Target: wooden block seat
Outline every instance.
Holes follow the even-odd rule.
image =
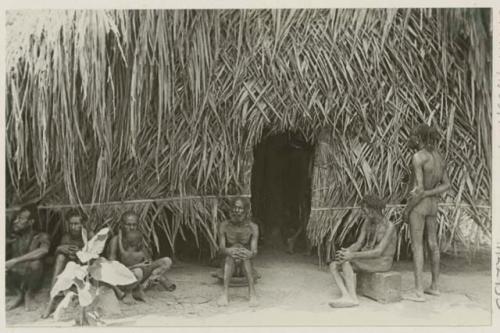
[[[243,272],[240,273],[242,274],[234,274],[230,281],[230,287],[241,287],[248,286],[248,282],[246,277],[245,277]],[[217,278],[220,283],[223,283],[224,279],[224,272],[223,268],[221,268],[211,273],[211,276]],[[253,267],[253,272],[254,282],[257,283],[257,282],[259,278],[260,280],[261,276]]]
[[[363,272],[357,273],[357,290],[358,294],[371,298],[382,303],[389,303],[401,301],[401,273],[393,271],[389,271],[387,272],[381,272],[371,273]]]

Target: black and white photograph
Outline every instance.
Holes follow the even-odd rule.
[[[305,2],[303,7],[151,8],[7,8],[4,12],[3,154],[3,184],[4,314],[6,328],[37,327],[326,326],[491,326],[500,309],[498,264],[492,213],[494,146],[494,26],[500,17],[491,6],[432,7],[309,7]]]

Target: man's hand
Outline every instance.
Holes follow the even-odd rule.
[[[251,258],[252,256],[252,252],[249,250],[243,247],[233,247],[228,249],[227,250],[228,254],[235,259],[243,260],[247,260]]]
[[[336,254],[335,259],[340,262],[343,263],[343,262],[352,260],[354,257],[352,252],[347,249],[344,249],[344,248],[336,252]]]
[[[422,188],[416,187],[410,192],[410,196],[407,202],[407,204],[404,210],[403,215],[403,222],[409,223],[409,216],[412,210],[417,206],[420,201],[426,197],[426,192]]]
[[[57,248],[58,252],[68,256],[73,256],[80,250],[78,246],[69,244],[63,244],[65,245],[61,245]]]
[[[17,263],[16,259],[9,259],[11,260],[7,260],[5,264],[5,270],[7,271],[14,267]]]

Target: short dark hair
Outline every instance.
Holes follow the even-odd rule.
[[[386,204],[384,200],[383,200],[377,196],[372,194],[367,194],[369,195],[365,195],[361,202],[361,205],[371,209],[382,210],[386,208]]]
[[[243,204],[243,208],[244,206],[245,211],[249,211],[250,207],[250,200],[247,198],[242,196],[238,196],[234,198],[233,198],[230,203],[233,208],[237,201],[241,201]]]
[[[124,222],[125,218],[129,216],[134,216],[138,218],[138,214],[135,212],[131,210],[126,210],[128,211],[123,212],[120,218],[120,222]]]
[[[439,139],[439,134],[437,130],[433,127],[426,124],[418,124],[420,125],[416,126],[412,133],[414,135],[418,137],[425,146],[426,147],[431,148],[436,146]]]
[[[28,211],[30,214],[30,218],[37,220],[38,210],[37,206],[34,204],[28,204],[21,206],[21,207],[18,213],[18,214],[24,211]]]
[[[67,213],[66,211],[65,217],[66,221],[68,221],[73,217],[80,217],[82,218],[82,222],[86,219],[85,216],[85,214],[79,209],[71,208]]]
[[[28,211],[30,213],[30,217],[33,221],[32,228],[35,230],[39,230],[40,227],[39,224],[38,208],[36,204],[32,203],[28,204],[26,204],[21,206],[20,210],[18,211],[18,215],[24,211]]]

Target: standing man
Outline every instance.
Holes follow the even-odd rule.
[[[372,195],[368,195],[363,198],[362,207],[365,218],[361,231],[355,243],[348,247],[337,251],[335,261],[331,262],[329,266],[334,279],[341,292],[341,297],[329,303],[331,307],[337,308],[358,306],[359,302],[356,293],[356,285],[355,272],[385,272],[390,270],[392,266],[397,244],[397,235],[395,226],[383,216],[383,210],[386,204],[379,198]],[[339,272],[343,270],[343,277]]]
[[[223,294],[217,302],[219,306],[227,306],[229,302],[229,296],[228,296],[230,280],[237,266],[241,266],[248,281],[250,306],[257,306],[258,302],[256,293],[251,259],[255,257],[257,253],[259,234],[258,226],[248,218],[249,206],[248,201],[241,198],[236,198],[232,203],[231,220],[222,222],[219,229],[219,251],[225,256],[224,273],[224,289]]]
[[[67,225],[67,232],[61,237],[60,245],[56,248],[55,255],[56,256],[55,261],[51,287],[53,287],[56,281],[57,276],[65,269],[67,262],[71,261],[79,263],[76,253],[83,248],[84,242],[82,235],[84,216],[82,212],[76,209],[70,209],[65,216],[65,221]],[[56,303],[56,298],[52,298],[43,315],[42,318],[47,318],[55,309]],[[88,239],[93,238],[93,233],[88,230]]]
[[[440,294],[438,285],[440,258],[440,251],[437,240],[437,217],[439,196],[444,193],[451,187],[446,170],[445,162],[437,149],[439,135],[435,129],[425,124],[421,124],[415,129],[410,138],[409,147],[417,150],[412,157],[412,161],[415,183],[405,210],[405,221],[409,221],[410,233],[413,256],[415,284],[415,294],[406,296],[405,299],[420,302],[425,301],[424,292],[436,296]],[[423,249],[424,227],[426,231],[427,241],[431,254],[431,267],[432,281],[430,287],[424,291],[423,284],[423,268],[424,262]]]
[[[150,254],[144,246],[144,240],[138,228],[138,218],[137,214],[131,211],[123,213],[120,220],[121,222],[119,233],[111,239],[109,246],[110,248],[109,259],[119,261],[131,270],[137,278],[137,282],[132,285],[123,287],[125,292],[124,297],[125,303],[134,303],[134,299],[140,301],[145,301],[144,290],[153,284],[158,282],[168,291],[172,291],[176,289],[176,285],[167,278],[166,273],[170,268],[172,264],[171,258],[165,257],[153,261]],[[117,295],[120,299],[122,295]]]
[[[26,311],[32,311],[35,309],[34,298],[34,294],[43,279],[43,258],[48,254],[50,246],[50,238],[48,234],[36,230],[36,224],[37,208],[33,205],[28,205],[21,208],[13,222],[11,235],[9,235],[7,244],[10,245],[7,252],[7,260],[5,264],[6,278],[7,288],[13,289],[16,295],[13,301],[6,306],[6,310],[10,310],[24,303]]]

